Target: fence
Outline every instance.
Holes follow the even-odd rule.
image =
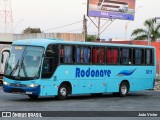
[[[30,39],[43,38],[55,38],[64,39],[66,41],[85,41],[85,37],[84,34],[80,34],[68,33],[35,33],[33,34],[0,34],[0,41],[3,41],[12,42],[16,40],[26,39]]]
[[[8,33],[6,34],[0,33],[0,42],[12,42],[13,40],[13,34]]]
[[[38,33],[34,34],[14,34],[13,36],[13,40],[27,39],[42,38],[58,38],[63,39],[67,41],[84,41],[85,38],[83,34],[79,34],[67,33]]]

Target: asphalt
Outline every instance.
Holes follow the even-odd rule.
[[[15,94],[4,93],[2,89],[2,86],[0,86],[0,111],[118,111],[116,112],[123,111],[134,111],[160,111],[160,91],[143,91],[131,93],[126,97],[119,97],[114,95],[110,93],[99,96],[83,95],[69,96],[68,100],[60,101],[57,100],[53,97],[42,97],[35,100],[33,100],[29,98],[25,95]],[[78,120],[79,119],[84,119],[84,117],[65,117],[66,120],[74,119]],[[92,117],[94,118],[87,117],[88,120],[93,119],[97,120],[100,119],[104,119],[106,120],[106,117]],[[144,120],[149,119],[156,119],[154,120],[160,119],[160,118],[154,117],[150,118],[142,117],[141,118],[137,118],[135,119],[140,119]],[[107,117],[107,119],[111,119],[113,120],[117,119],[116,117],[110,117],[112,118]],[[123,120],[127,119],[131,120],[135,118],[136,117],[129,118],[125,117]],[[65,118],[57,117],[53,119],[63,119]],[[48,116],[47,120],[51,119]],[[121,118],[123,117],[119,118],[118,119],[123,119]]]

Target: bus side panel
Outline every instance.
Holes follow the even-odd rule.
[[[146,67],[145,72],[146,76],[144,77],[146,78],[145,85],[145,89],[153,89],[154,87],[155,81],[156,75],[155,77],[156,73],[156,67],[154,66],[149,66],[151,67]]]
[[[57,76],[57,81],[54,81],[54,83],[58,86],[64,81],[68,81],[71,83],[72,87],[72,94],[76,94],[91,93],[97,93],[114,92],[118,92],[119,88],[119,85],[121,81],[121,77],[120,79],[115,78],[115,75],[116,77],[118,71],[116,70],[111,70],[111,68],[110,66],[100,66],[96,65],[92,66],[86,65],[80,66],[66,65],[62,65],[58,67],[54,75],[55,76]],[[111,67],[113,68],[115,68],[116,67]],[[110,69],[108,69],[109,67]]]
[[[119,90],[119,85],[121,80],[116,79],[112,78],[113,79],[109,79],[107,82],[107,84],[105,92],[118,92]]]
[[[102,74],[102,77],[95,77],[95,73],[91,75],[91,71],[93,70],[97,70],[97,67],[95,66],[84,66],[76,65],[78,66],[68,65],[62,65],[58,67],[54,75],[55,76],[57,76],[57,80],[60,81],[59,83],[55,81],[55,85],[56,83],[58,86],[64,81],[69,81],[71,83],[72,87],[72,94],[76,94],[91,93],[100,93],[105,92],[106,86],[106,80],[103,76]],[[100,68],[98,68],[99,70],[100,72]],[[97,75],[99,76],[98,73]]]
[[[94,80],[95,86],[95,91],[96,89],[95,93],[102,93],[106,91],[106,88],[107,84],[105,79],[101,80]]]
[[[58,87],[54,85],[54,80],[52,77],[51,79],[47,80],[49,79],[42,79],[40,85],[41,83],[41,91],[40,95],[43,96],[48,96],[57,95],[58,91]]]
[[[124,80],[125,80],[129,81],[130,91],[135,91],[148,89],[152,89],[155,76],[155,67],[153,66],[109,66],[91,65],[93,66],[87,65],[60,65],[57,69],[52,79],[53,79],[50,83],[48,81],[47,85],[51,87],[52,91],[52,92],[49,93],[52,94],[52,93],[57,95],[57,91],[58,85],[59,87],[61,83],[66,81],[71,83],[72,89],[72,94],[94,93],[114,92],[118,92],[120,83]],[[56,77],[56,81],[53,78]],[[50,92],[49,88],[48,86],[48,89]]]
[[[156,70],[155,66],[139,66],[141,67],[137,67],[135,74],[133,77],[133,80],[131,82],[130,91],[135,91],[142,90],[153,89],[154,85],[153,86],[155,77]]]

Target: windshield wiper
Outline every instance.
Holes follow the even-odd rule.
[[[17,69],[19,66],[19,61],[21,60],[18,60],[17,64],[15,66],[11,72],[10,72],[9,76],[11,76],[16,69],[17,71]]]
[[[28,77],[26,69],[24,62],[24,57],[23,57],[20,70],[18,74],[18,77],[21,70],[22,67],[25,77]]]

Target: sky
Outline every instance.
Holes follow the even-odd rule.
[[[54,29],[55,28],[63,26],[83,20],[83,15],[87,15],[87,0],[11,0],[12,6],[13,28],[13,33],[22,33],[23,30],[28,27],[36,27],[40,28],[43,32],[50,33],[56,33],[60,32],[61,33],[82,33],[83,22],[80,22],[76,24],[65,27],[60,28],[58,29]],[[133,30],[140,27],[141,29],[143,26],[143,24],[146,19],[157,17],[160,17],[160,11],[159,13],[160,5],[160,0],[136,0],[135,19],[134,21],[120,20],[116,20],[101,34],[100,38],[105,39],[113,38],[114,39],[132,39],[131,34]],[[97,34],[97,29],[91,22],[87,16],[88,30],[88,34]],[[101,25],[102,25],[108,20],[106,19],[102,19],[101,21]],[[95,23],[96,22],[97,22],[96,18],[90,18],[93,19]],[[0,27],[0,32],[2,32],[4,28]],[[127,30],[125,29],[127,24]],[[47,30],[49,29],[53,29],[54,30]],[[102,28],[101,31],[103,30]]]

